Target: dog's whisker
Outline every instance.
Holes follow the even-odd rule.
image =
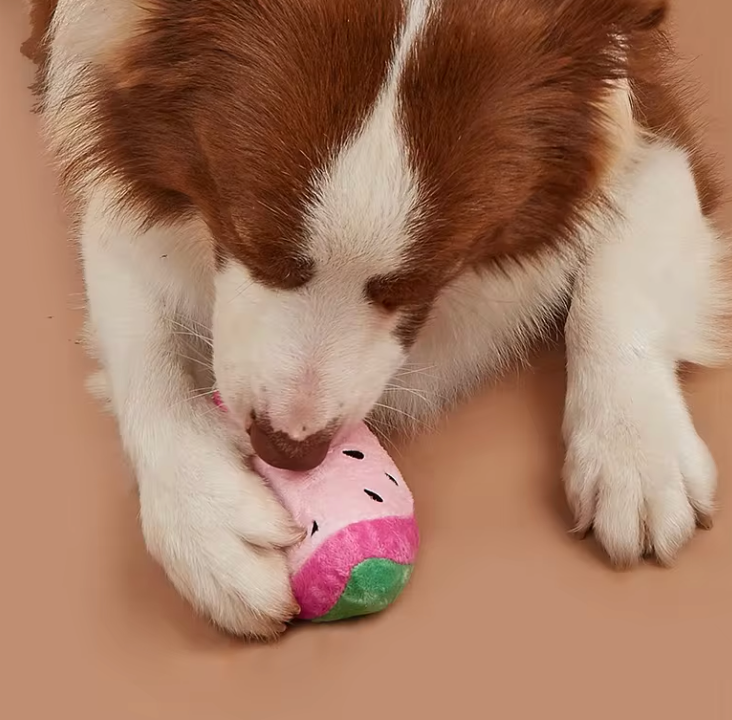
[[[254,284],[254,280],[250,280],[244,282],[238,287],[234,293],[230,299],[229,297],[228,303],[232,303],[236,300]]]
[[[375,406],[384,410],[397,413],[406,417],[416,424],[421,425],[425,424],[417,418],[417,417],[402,409],[382,403],[376,403]]]
[[[170,320],[172,325],[179,328],[184,331],[188,332],[196,336],[203,338],[210,339],[210,333],[202,332],[202,331],[175,320]]]
[[[212,333],[212,328],[211,328],[200,322],[199,322],[192,318],[188,318],[194,327],[202,328],[203,332],[209,335]]]
[[[407,387],[395,385],[387,385],[384,392],[395,392],[400,391],[408,393],[418,398],[427,404],[431,404],[434,400],[427,394],[427,391],[423,391]]]
[[[202,342],[208,347],[210,348],[211,344],[210,340],[197,334],[191,332],[177,331],[173,330],[172,334],[183,337],[193,338]]]
[[[200,414],[200,417],[206,418],[219,413],[219,409],[215,406],[217,405],[212,404],[211,407],[208,408]]]
[[[212,395],[216,392],[216,388],[210,388],[212,389],[198,391],[194,391],[194,393],[191,397],[187,398],[191,400],[201,397]]]
[[[392,453],[396,455],[403,455],[400,449],[388,435],[380,431],[377,436],[381,442],[389,446]]]
[[[435,368],[435,366],[426,366],[428,367],[420,368],[408,369],[401,371],[397,372],[394,377],[398,378],[416,374],[420,374],[426,377],[434,378],[435,376],[427,372],[427,371]]]
[[[176,330],[172,331],[173,335],[189,338],[195,340],[204,345],[210,352],[213,348],[212,343],[209,339],[205,337],[189,331],[186,332],[182,331],[177,331]]]
[[[216,387],[205,391],[193,390],[191,395],[187,395],[172,404],[171,407],[176,407],[181,404],[187,403],[191,403],[199,399],[212,396],[216,391]]]
[[[184,354],[178,353],[176,357],[195,363],[204,368],[211,371],[214,369],[210,361],[208,361],[197,358],[192,357]]]
[[[380,428],[378,423],[370,427],[374,433],[382,443],[387,444],[396,452],[399,453],[399,449],[392,439]],[[394,424],[388,423],[390,430],[394,430]]]
[[[174,325],[181,329],[183,333],[175,330],[176,334],[186,334],[199,340],[207,344],[208,346],[213,347],[213,343],[209,332],[203,333],[176,320],[171,317],[170,322]]]

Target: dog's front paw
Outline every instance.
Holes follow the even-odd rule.
[[[664,376],[652,371],[622,374],[611,381],[569,385],[564,425],[567,453],[564,471],[564,481],[568,502],[575,517],[577,531],[584,532],[591,528],[613,562],[619,566],[631,566],[645,554],[653,554],[664,564],[671,563],[679,550],[693,535],[697,524],[708,527],[711,522],[716,484],[715,465],[707,448],[696,432],[675,375],[671,372]]]
[[[298,542],[303,535],[256,474],[243,468],[236,457],[215,438],[196,438],[181,442],[180,458],[168,466],[164,464],[140,476],[141,521],[148,550],[161,564],[177,589],[199,610],[224,629],[234,634],[260,638],[271,638],[282,632],[286,624],[298,611],[291,589],[283,548]]]

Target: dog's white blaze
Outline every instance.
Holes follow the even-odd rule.
[[[418,209],[418,181],[410,165],[405,141],[400,126],[398,100],[399,88],[405,63],[411,49],[425,27],[435,3],[430,0],[413,0],[409,4],[405,24],[395,44],[395,50],[385,83],[371,112],[358,132],[348,140],[329,166],[320,171],[314,181],[315,201],[309,209],[307,220],[309,232],[308,253],[321,268],[334,261],[347,260],[367,274],[387,273],[399,265],[404,250],[409,241],[408,226]]]

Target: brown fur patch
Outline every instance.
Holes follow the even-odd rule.
[[[95,88],[97,143],[66,172],[72,185],[96,166],[118,179],[127,190],[129,205],[151,220],[173,219],[195,208],[203,213],[215,238],[220,259],[231,254],[246,264],[258,280],[276,287],[293,288],[307,281],[313,271],[301,251],[303,217],[315,175],[363,121],[384,81],[403,7],[398,0],[377,0],[365,3],[342,0],[296,3],[285,0],[255,2],[150,0],[151,12],[119,56],[99,70]]]
[[[634,48],[650,24],[661,20],[663,3],[644,4],[633,0],[492,0],[442,0],[439,21],[430,26],[412,56],[403,81],[403,114],[414,164],[426,187],[426,216],[421,239],[415,246],[420,273],[428,262],[447,269],[458,259],[482,264],[572,240],[590,205],[599,200],[612,152],[606,108],[612,86],[627,73],[619,36]],[[645,42],[651,55],[656,48]]]

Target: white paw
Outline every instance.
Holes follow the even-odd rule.
[[[174,464],[145,473],[139,478],[142,528],[149,551],[161,564],[177,589],[199,610],[221,627],[234,634],[262,638],[274,637],[285,629],[285,625],[298,611],[291,589],[288,571],[282,549],[299,541],[303,534],[256,474],[244,468],[238,458],[217,437],[181,438],[180,452]]]
[[[611,380],[569,384],[564,426],[567,449],[564,477],[567,499],[575,518],[577,531],[584,532],[591,528],[613,562],[620,566],[631,566],[645,554],[653,553],[664,564],[671,563],[679,550],[693,535],[697,524],[710,527],[716,486],[716,469],[708,449],[696,432],[674,373],[651,367],[641,371],[621,372]]]

